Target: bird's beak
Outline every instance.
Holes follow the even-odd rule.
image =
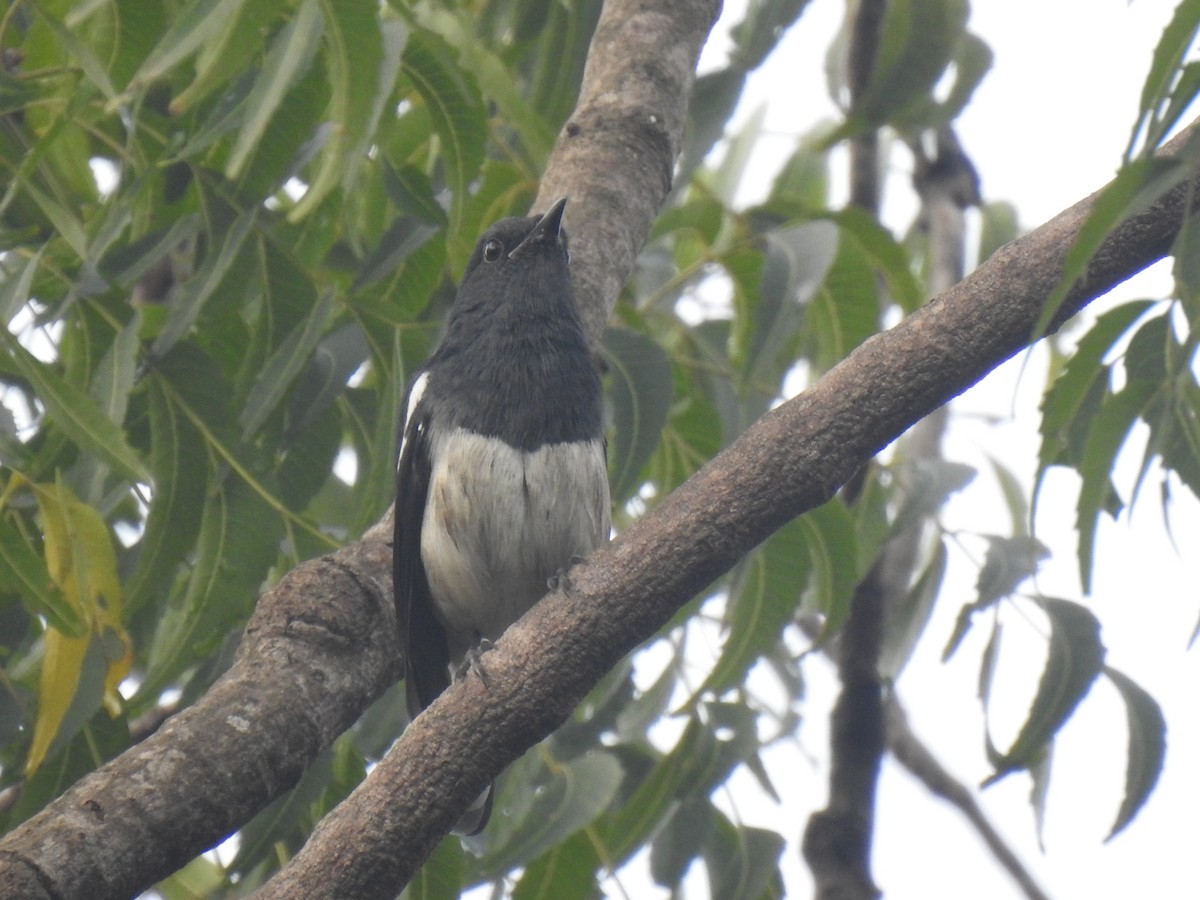
[[[541,218],[530,232],[509,254],[509,258],[513,258],[521,254],[528,247],[535,243],[554,242],[558,240],[561,229],[561,224],[568,198],[564,197],[556,202]]]

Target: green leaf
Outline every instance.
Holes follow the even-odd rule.
[[[484,161],[487,142],[487,115],[477,86],[459,64],[453,51],[443,39],[426,31],[413,31],[402,53],[402,68],[429,111],[433,127],[439,137],[441,162],[448,185],[452,192],[451,222],[456,225],[460,222],[470,183],[475,179]]]
[[[200,268],[184,284],[172,307],[167,319],[151,347],[151,354],[156,357],[163,357],[188,332],[199,316],[204,305],[214,294],[230,271],[255,223],[258,212],[257,208],[250,208],[237,217],[221,238],[220,246],[210,250]]]
[[[244,104],[245,115],[235,143],[226,162],[225,171],[227,177],[236,181],[253,151],[257,148],[268,125],[287,93],[308,69],[316,53],[324,23],[324,18],[317,0],[304,0],[295,15],[272,41],[264,63]]]
[[[615,797],[623,776],[622,766],[613,754],[598,749],[586,755],[553,767],[549,781],[537,791],[530,808],[502,846],[490,851],[486,859],[487,871],[500,875],[527,860],[536,858],[549,851],[565,838],[592,822],[609,807]]]
[[[823,615],[825,633],[836,633],[845,620],[855,588],[862,574],[857,535],[853,518],[840,499],[835,498],[800,517],[799,521],[808,532],[809,553],[814,574],[810,597],[806,597],[806,606],[814,608]]]
[[[584,831],[579,831],[544,854],[525,866],[512,892],[512,900],[593,900],[600,896],[597,884],[597,875],[601,865],[591,836]]]
[[[401,896],[402,900],[458,900],[462,893],[464,854],[460,841],[456,836],[451,835],[440,842],[405,889]]]
[[[860,130],[874,128],[894,119],[902,118],[909,109],[925,100],[954,58],[965,33],[968,10],[967,0],[896,0],[888,5],[880,32],[881,40],[868,85],[851,109],[846,123],[829,140],[830,144]]]
[[[131,481],[149,482],[149,475],[141,459],[130,446],[120,425],[109,418],[92,397],[55,373],[53,367],[41,362],[25,349],[8,330],[0,330],[0,341],[8,350],[14,363],[45,406],[47,415],[57,428],[82,449],[103,459],[119,474]]]
[[[1048,744],[1089,690],[1103,669],[1105,651],[1100,639],[1100,623],[1092,613],[1080,604],[1058,598],[1042,598],[1038,604],[1046,614],[1051,627],[1047,660],[1027,718],[1012,746],[992,760],[996,771],[984,784],[992,784],[1012,771],[1033,766]]]
[[[610,374],[610,395],[613,406],[614,432],[609,454],[613,498],[618,503],[635,492],[641,481],[641,471],[658,446],[672,398],[672,380],[667,356],[655,341],[646,335],[623,328],[611,327],[605,331],[603,347]]]
[[[688,797],[674,809],[663,827],[656,835],[651,845],[650,860],[650,872],[657,884],[677,890],[692,861],[698,856],[713,830],[718,813],[706,796]]]
[[[333,291],[325,290],[309,313],[258,370],[256,379],[242,408],[239,419],[244,439],[249,440],[262,424],[276,409],[296,378],[310,362],[310,358],[322,336],[333,313]]]
[[[1194,42],[1200,26],[1200,0],[1182,0],[1176,6],[1172,19],[1165,29],[1155,49],[1149,71],[1144,82],[1139,108],[1140,115],[1134,125],[1125,154],[1126,162],[1133,160],[1139,135],[1143,135],[1141,155],[1148,156],[1155,151],[1175,121],[1175,117],[1159,116],[1159,109],[1176,87],[1181,67]]]
[[[211,31],[206,31],[195,64],[195,75],[190,84],[171,99],[170,109],[171,113],[178,116],[191,109],[231,79],[251,68],[253,60],[262,52],[264,37],[276,21],[283,18],[294,4],[288,0],[253,0],[237,3],[235,9],[223,10],[228,13],[211,24]]]
[[[1079,535],[1078,553],[1081,581],[1085,592],[1090,592],[1096,531],[1100,513],[1106,510],[1115,515],[1121,501],[1113,489],[1111,479],[1116,458],[1134,425],[1162,387],[1161,362],[1170,326],[1166,315],[1147,321],[1134,337],[1127,352],[1128,382],[1122,390],[1105,398],[1090,425],[1078,469],[1082,478],[1076,513],[1076,524]],[[1136,366],[1149,362],[1154,370],[1142,375],[1136,371]]]
[[[811,528],[801,517],[790,522],[774,533],[739,565],[734,574],[723,618],[728,633],[723,643],[720,656],[707,677],[693,695],[697,698],[709,693],[717,695],[742,684],[745,674],[756,661],[776,646],[785,627],[794,620],[804,591],[809,584],[814,571],[811,556],[813,549],[810,545]]]
[[[6,590],[18,593],[24,606],[33,616],[46,616],[49,624],[72,638],[84,635],[85,625],[81,611],[70,604],[52,581],[44,559],[5,517],[0,517],[0,583],[4,584]]]
[[[199,0],[183,7],[181,13],[133,77],[129,88],[132,90],[156,80],[181,61],[197,52],[203,44],[237,18],[241,7],[248,0]]]
[[[158,375],[154,374],[148,380],[150,443],[149,465],[154,492],[142,534],[136,549],[136,564],[127,586],[127,601],[131,612],[166,594],[177,567],[191,550],[200,525],[196,511],[202,508],[210,470],[202,436],[164,392]]]
[[[769,891],[773,881],[778,889],[770,892],[769,896],[781,896],[779,862],[786,842],[782,835],[774,831],[746,826],[736,827],[721,813],[715,817],[714,827],[703,850],[713,897],[759,898]]]
[[[333,132],[323,149],[316,173],[311,176],[308,191],[288,217],[294,222],[313,210],[337,185],[350,194],[375,137],[375,129],[384,110],[391,100],[400,65],[401,53],[407,38],[407,27],[399,21],[380,22],[379,5],[369,0],[320,0],[326,19],[324,60],[331,94],[328,113]]]
[[[931,559],[922,571],[917,580],[906,593],[902,601],[889,609],[887,626],[880,654],[879,671],[881,676],[890,681],[896,681],[910,658],[927,626],[944,579],[947,565],[947,554],[944,539],[938,542]]]
[[[1022,582],[1036,573],[1042,560],[1049,556],[1046,547],[1035,538],[1025,535],[1008,536],[984,535],[989,543],[984,563],[978,574],[976,588],[978,596],[974,602],[963,607],[958,616],[955,628],[943,652],[943,662],[951,657],[969,630],[973,616],[1012,594]]]
[[[1152,696],[1127,676],[1111,667],[1104,666],[1104,674],[1117,689],[1126,707],[1128,736],[1125,795],[1116,820],[1106,840],[1111,840],[1127,826],[1142,808],[1157,783],[1165,762],[1167,725],[1160,706]]]

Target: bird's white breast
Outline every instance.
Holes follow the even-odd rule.
[[[548,591],[547,579],[570,564],[572,557],[584,556],[609,537],[610,501],[603,441],[547,444],[531,452],[520,451],[502,441],[457,428],[431,437],[432,470],[422,530],[421,552],[435,606],[446,627],[452,655],[457,658],[481,636],[493,640]]]

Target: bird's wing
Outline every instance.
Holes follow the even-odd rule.
[[[444,628],[434,613],[432,598],[421,554],[421,529],[425,511],[432,465],[428,430],[428,409],[420,402],[425,383],[424,374],[410,388],[406,404],[407,414],[401,438],[397,477],[393,555],[395,604],[405,668],[407,708],[413,718],[449,685],[449,655]]]

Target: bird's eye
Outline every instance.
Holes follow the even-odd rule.
[[[483,254],[484,260],[488,262],[494,262],[501,258],[503,251],[503,245],[499,240],[493,239],[485,243]]]

